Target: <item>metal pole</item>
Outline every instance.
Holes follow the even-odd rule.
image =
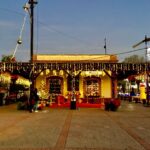
[[[34,41],[34,4],[38,3],[33,0],[29,0],[30,8],[30,60],[32,64],[33,62],[33,55]]]
[[[30,79],[31,83],[30,88],[30,106],[29,111],[32,112],[32,100],[31,96],[32,92],[32,89],[34,89],[34,74],[33,76],[34,72],[34,70],[33,66],[34,68],[33,64],[34,66],[33,61],[33,57],[34,43],[34,4],[37,4],[37,1],[33,0],[29,0],[29,2],[28,2],[30,5],[30,60],[31,66]]]
[[[105,56],[107,53],[107,48],[106,41],[106,37],[104,40],[104,45],[105,43],[104,47],[105,51]]]
[[[30,53],[31,56],[31,63],[33,63],[33,53],[34,39],[34,11],[33,0],[32,0],[31,7],[31,17],[30,15],[31,19],[31,35],[30,48],[31,52],[30,50],[31,54]]]
[[[149,105],[149,81],[148,68],[148,58],[147,54],[148,56],[147,49],[148,51],[147,43],[147,39],[146,41],[147,37],[146,35],[145,37],[145,46],[146,48],[145,57],[147,65],[146,76],[146,93],[147,93],[146,97],[147,101],[147,105]]]

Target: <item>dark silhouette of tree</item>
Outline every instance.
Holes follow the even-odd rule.
[[[144,63],[145,61],[144,57],[136,55],[131,55],[133,56],[126,57],[123,62],[124,63]]]
[[[1,63],[2,62],[16,62],[16,58],[11,55],[2,55]]]

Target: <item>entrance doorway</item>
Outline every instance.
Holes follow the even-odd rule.
[[[84,78],[84,94],[86,99],[88,103],[97,103],[97,101],[99,101],[101,90],[100,86],[101,84],[101,79],[98,77],[94,77],[94,76],[92,77],[88,77]]]
[[[49,93],[52,97],[52,101],[55,102],[57,101],[57,98],[58,96],[64,94],[62,93],[63,85],[63,78],[58,76],[51,76],[48,81],[49,81]]]

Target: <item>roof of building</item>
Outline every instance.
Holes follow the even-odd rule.
[[[95,62],[118,62],[117,56],[115,55],[110,55],[94,54],[47,54],[49,55],[43,54],[37,54],[39,55],[34,55],[33,59],[35,63],[36,62],[92,62],[90,61]]]

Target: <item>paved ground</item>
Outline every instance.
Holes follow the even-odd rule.
[[[61,109],[51,109],[47,108],[44,110],[37,113],[30,113],[26,111],[20,111],[16,110],[16,106],[12,105],[0,107],[0,150],[150,150],[150,107],[143,107],[143,105],[138,103],[131,103],[123,101],[121,106],[117,112],[107,112],[102,108],[82,108],[77,110]]]

